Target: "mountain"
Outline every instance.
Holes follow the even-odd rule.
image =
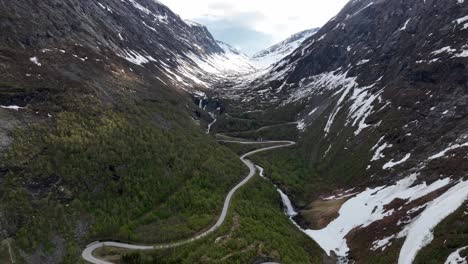
[[[353,0],[321,29],[302,32],[250,58],[228,45],[215,40],[204,25],[182,19],[157,0],[102,0],[94,2],[82,0],[0,1],[0,185],[0,263],[80,263],[83,250],[91,241],[117,241],[141,245],[174,245],[187,239],[193,243],[174,248],[142,252],[129,252],[109,248],[92,252],[104,260],[125,263],[365,263],[443,263],[466,256],[468,112],[468,30],[468,7],[464,1]],[[272,151],[263,151],[240,161],[238,156],[254,149],[255,142]],[[222,211],[227,220],[212,233],[204,232],[215,223]],[[222,206],[228,193],[232,200],[228,212]],[[264,139],[281,140],[283,149]],[[248,180],[256,171],[262,176]],[[204,236],[195,242],[189,238]]]
[[[51,1],[0,1],[0,143],[0,263],[80,263],[81,250],[92,241],[104,238],[125,241],[138,241],[142,243],[159,243],[178,240],[200,232],[216,218],[225,195],[243,177],[244,167],[236,155],[205,134],[205,127],[212,119],[199,105],[198,99],[212,82],[222,79],[227,64],[239,53],[221,48],[204,26],[185,21],[160,2],[151,0],[103,0],[97,1],[71,0]],[[161,232],[164,228],[175,225],[178,232]],[[206,61],[216,70],[207,72]]]
[[[252,62],[256,67],[261,69],[266,68],[279,61],[288,55],[289,55],[302,44],[302,42],[315,34],[320,28],[315,28],[313,29],[305,30],[301,32],[295,34],[283,41],[257,53],[252,56]]]
[[[463,232],[453,236],[447,234],[453,230],[462,230],[465,225],[456,221],[466,220],[466,207],[468,164],[466,153],[468,124],[467,17],[468,7],[464,1],[388,1],[353,0],[348,3],[341,12],[291,54],[273,66],[271,70],[244,85],[228,98],[242,98],[241,109],[268,111],[262,115],[298,121],[299,142],[296,154],[288,153],[280,163],[289,165],[285,169],[270,166],[274,173],[277,184],[286,188],[296,206],[301,210],[298,220],[309,235],[329,254],[341,256],[357,263],[430,263],[429,258],[434,263],[443,263],[448,255],[463,244]],[[327,214],[314,206],[331,206]],[[305,172],[299,176],[290,176],[290,171]],[[330,216],[330,210],[340,214]],[[341,204],[336,209],[333,202]]]

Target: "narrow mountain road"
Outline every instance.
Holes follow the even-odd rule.
[[[203,238],[217,230],[225,221],[228,211],[230,208],[232,198],[236,191],[246,184],[250,180],[253,178],[256,173],[256,165],[246,158],[258,153],[292,146],[297,143],[293,141],[264,141],[260,142],[250,141],[245,141],[242,139],[234,139],[232,140],[217,140],[220,142],[231,143],[235,143],[247,145],[262,144],[275,144],[274,146],[258,149],[247,153],[241,156],[240,159],[249,169],[248,175],[238,184],[230,190],[224,202],[221,214],[215,224],[208,230],[192,238],[178,242],[159,245],[147,246],[149,245],[136,245],[107,241],[108,242],[98,241],[88,245],[82,253],[82,258],[91,263],[96,264],[113,264],[113,263],[99,259],[93,256],[93,252],[98,249],[104,247],[112,247],[133,250],[152,250],[173,248],[193,242]]]

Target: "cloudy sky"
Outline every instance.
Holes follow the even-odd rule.
[[[170,7],[173,11],[185,19],[189,19],[206,25],[215,37],[217,39],[228,43],[248,54],[252,54],[275,43],[279,42],[293,34],[306,29],[323,26],[331,17],[332,19],[349,0],[284,0],[280,1],[276,0],[160,0],[165,4]]]

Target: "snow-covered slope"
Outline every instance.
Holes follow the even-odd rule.
[[[268,67],[284,58],[289,55],[303,43],[307,39],[315,34],[320,29],[314,28],[300,32],[277,44],[264,50],[263,50],[252,56],[251,61],[254,66],[259,69],[263,69]]]
[[[218,46],[222,49],[222,52],[213,53],[209,54],[201,54],[191,53],[187,54],[190,59],[203,71],[210,74],[220,78],[228,78],[232,76],[244,75],[252,72],[256,70],[250,63],[248,56],[239,52],[227,44],[219,41],[217,41]]]

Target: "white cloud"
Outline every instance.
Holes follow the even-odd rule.
[[[209,21],[232,21],[232,23],[240,23],[254,31],[271,36],[271,41],[276,42],[280,41],[295,33],[305,29],[322,26],[330,19],[338,13],[349,0],[288,0],[284,1],[260,0],[198,0],[194,1],[188,0],[162,0],[163,3],[167,5],[176,13],[187,19],[204,22]],[[249,18],[246,22],[242,20],[247,14]]]

